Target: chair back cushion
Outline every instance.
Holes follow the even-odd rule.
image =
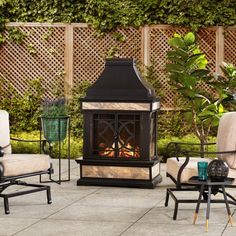
[[[226,113],[221,117],[218,129],[217,138],[217,151],[229,151],[236,150],[236,112],[229,112],[227,113]],[[236,169],[236,153],[231,153],[233,154],[218,154],[218,158],[226,162],[230,168]]]
[[[5,110],[0,110],[0,146],[3,147],[4,147],[10,144],[10,137],[9,120],[9,116],[8,112],[4,111]],[[11,153],[11,146],[9,146],[4,149],[4,153]]]

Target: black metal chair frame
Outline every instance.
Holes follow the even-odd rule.
[[[23,178],[36,176],[40,176],[43,174],[47,174],[51,175],[53,172],[52,164],[49,169],[46,171],[35,172],[21,175],[15,176],[4,177],[3,175],[4,171],[1,165],[0,168],[0,197],[3,198],[4,202],[4,206],[5,214],[9,214],[10,213],[9,204],[9,198],[10,198],[23,195],[41,191],[46,191],[47,195],[47,203],[50,204],[52,203],[50,186],[46,185],[37,184],[33,184],[27,183],[23,181],[17,180]],[[32,189],[19,191],[12,193],[3,193],[4,190],[13,185],[32,187]],[[11,138],[12,140],[26,142],[40,142],[40,152],[41,154],[41,150],[45,150],[44,146],[46,145],[46,141],[45,140],[41,141],[39,140],[24,140],[13,138]]]
[[[167,177],[170,177],[173,182],[175,183],[176,187],[174,188],[167,188],[166,192],[165,205],[167,208],[169,200],[169,196],[171,196],[175,203],[174,211],[173,216],[173,220],[177,220],[178,207],[180,203],[198,203],[199,199],[179,199],[175,196],[174,192],[179,191],[199,191],[200,193],[200,187],[190,183],[181,183],[181,176],[184,169],[186,167],[190,160],[190,154],[199,154],[203,159],[205,155],[214,154],[219,154],[236,153],[236,150],[228,151],[216,152],[200,151],[196,151],[184,149],[181,148],[182,145],[186,146],[201,145],[201,144],[192,143],[176,142],[170,142],[167,146],[167,152],[169,155],[169,157],[176,157],[177,161],[179,161],[179,157],[182,155],[186,158],[184,162],[180,168],[176,179],[168,173],[166,173]],[[202,193],[203,199],[199,202],[203,203],[207,203],[208,201],[208,190],[207,188],[203,190],[203,195]],[[227,197],[228,197],[232,200],[228,200],[228,203],[231,204],[236,205],[236,200],[233,196],[226,192]],[[216,199],[218,200],[211,200],[212,203],[225,203],[225,200],[221,200]],[[203,146],[215,145],[217,143],[205,143],[207,144],[203,144]],[[231,186],[227,186],[227,188],[235,188],[236,186],[230,185]],[[169,150],[172,145],[174,146],[174,150]],[[220,190],[216,191],[223,194],[225,194]]]

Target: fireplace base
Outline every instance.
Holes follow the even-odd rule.
[[[80,164],[80,178],[77,182],[77,185],[88,185],[111,186],[129,187],[148,188],[153,188],[163,180],[160,174],[160,164],[158,160],[154,161],[133,161],[129,160],[125,161],[117,160],[118,161],[110,160],[90,160],[76,159],[76,162]]]

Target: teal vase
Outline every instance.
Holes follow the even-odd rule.
[[[44,137],[47,141],[52,142],[62,141],[66,138],[67,134],[68,121],[68,117],[52,118],[45,117],[41,117],[42,127]]]

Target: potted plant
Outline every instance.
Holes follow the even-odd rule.
[[[67,107],[65,99],[56,99],[58,100],[49,101],[45,101],[42,106],[42,112],[41,119],[43,134],[44,134],[44,138],[50,142],[61,141],[63,141],[66,137],[67,133],[68,121],[69,116],[68,115],[68,107]]]

